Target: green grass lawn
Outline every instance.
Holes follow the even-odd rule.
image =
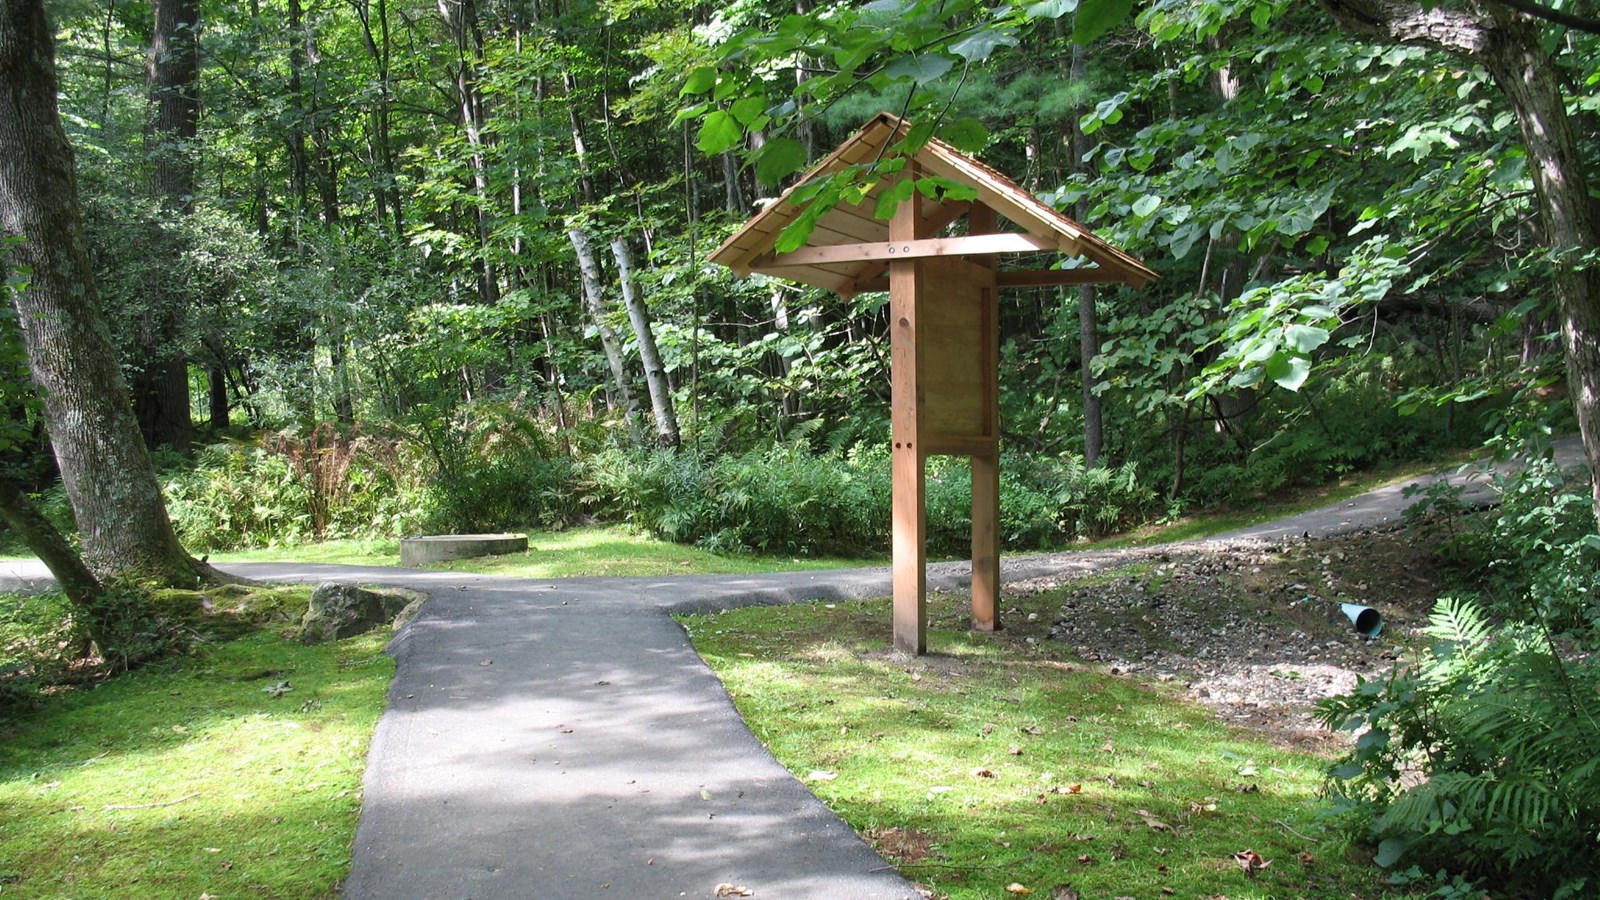
[[[936,653],[913,660],[895,657],[887,646],[888,601],[755,608],[681,619],[699,651],[723,681],[749,725],[782,762],[912,879],[953,900],[1021,895],[1028,890],[1041,897],[1323,898],[1384,896],[1382,874],[1319,819],[1313,803],[1328,761],[1318,755],[1269,743],[1257,735],[1229,728],[1203,708],[1177,698],[1167,687],[1108,675],[1021,635],[981,636],[965,632],[961,613],[944,597],[929,640]],[[1271,865],[1248,874],[1235,856],[1248,850]]]
[[[0,717],[0,898],[331,898],[348,871],[367,748],[394,667],[381,651],[387,632],[309,648],[278,634],[281,624],[252,629],[237,639],[201,643],[191,652],[96,685],[56,689],[30,709]],[[277,591],[284,608],[303,608],[309,587]],[[0,596],[7,606],[48,600]]]
[[[713,553],[697,547],[663,541],[620,526],[587,526],[555,531],[527,531],[530,549],[525,553],[451,561],[427,567],[461,572],[541,579],[589,576],[740,575],[776,571],[812,570],[886,564],[886,558],[817,558]],[[212,554],[213,562],[256,562],[277,561],[318,562],[380,566],[399,566],[399,542],[391,541],[338,541],[292,547]]]

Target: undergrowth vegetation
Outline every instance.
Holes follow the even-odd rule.
[[[195,553],[296,545],[327,540],[396,538],[407,534],[558,527],[580,522],[624,523],[659,537],[720,552],[758,552],[813,556],[887,551],[890,497],[889,454],[881,427],[853,423],[828,431],[815,419],[779,438],[737,440],[716,426],[677,450],[630,446],[618,441],[612,423],[565,408],[486,401],[429,420],[389,425],[291,427],[213,443],[189,457],[158,453],[169,509],[183,543]],[[1317,400],[1305,398],[1279,431],[1252,435],[1242,419],[1220,440],[1190,442],[1180,473],[1163,447],[1128,453],[1119,463],[1087,467],[1080,453],[1008,439],[1001,460],[1001,541],[1008,551],[1048,549],[1115,533],[1197,509],[1254,503],[1292,488],[1321,484],[1365,468],[1444,451],[1457,443],[1441,437],[1426,414],[1402,419],[1385,400],[1381,367],[1368,366],[1331,381]],[[970,474],[965,459],[934,456],[927,467],[928,542],[932,553],[960,554],[970,541]],[[44,495],[43,506],[64,529],[73,523],[58,487]]]
[[[1501,449],[1526,456],[1517,474],[1494,479],[1500,504],[1493,513],[1462,517],[1458,490],[1431,491],[1414,517],[1414,526],[1455,568],[1458,587],[1440,599],[1425,635],[1430,645],[1382,679],[1361,684],[1354,694],[1327,702],[1320,712],[1326,724],[1358,733],[1351,753],[1333,769],[1329,795],[1357,829],[1379,843],[1378,863],[1396,868],[1396,879],[1427,882],[1432,871],[1442,894],[1476,884],[1559,898],[1593,896],[1600,887],[1600,659],[1600,549],[1587,482],[1568,479],[1550,457],[1547,434],[1538,426],[1514,425]]]

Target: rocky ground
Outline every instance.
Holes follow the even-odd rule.
[[[1346,739],[1322,728],[1312,716],[1317,700],[1353,689],[1358,676],[1371,678],[1387,672],[1426,619],[1439,590],[1440,572],[1431,549],[1414,544],[1403,530],[1361,532],[1341,537],[1270,542],[1212,543],[1115,553],[1100,570],[1085,575],[1043,577],[1008,585],[1008,637],[1033,643],[1060,642],[1075,656],[1113,671],[1179,685],[1188,696],[1215,709],[1225,719],[1297,745],[1326,745]],[[1341,610],[1342,602],[1370,606],[1382,614],[1385,626],[1378,637],[1362,637]]]

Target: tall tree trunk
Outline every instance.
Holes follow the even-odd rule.
[[[147,85],[151,107],[148,129],[152,162],[151,186],[156,196],[172,208],[188,212],[193,209],[195,182],[192,147],[197,132],[200,104],[198,89],[200,16],[198,0],[153,0],[154,24],[152,43],[147,69]]]
[[[286,143],[290,167],[289,175],[291,199],[295,205],[293,209],[294,244],[298,247],[302,245],[300,229],[309,207],[310,160],[307,148],[307,135],[311,104],[305,94],[304,75],[307,65],[307,49],[308,37],[304,26],[301,0],[287,0],[288,26],[289,30],[287,102],[289,119]]]
[[[393,90],[392,85],[392,45],[386,0],[351,0],[360,23],[363,43],[375,65],[378,91],[370,112],[372,163],[376,170],[373,175],[373,191],[379,230],[392,226],[396,239],[404,234],[404,214],[396,183],[396,168],[391,131]]]
[[[630,248],[624,238],[612,239],[610,246],[617,265],[622,296],[636,340],[654,415],[658,445],[672,449],[680,444],[680,434],[671,387],[658,349],[648,308],[638,290]]]
[[[1463,9],[1434,7],[1394,0],[1319,0],[1340,26],[1357,35],[1442,50],[1482,65],[1506,97],[1522,133],[1546,239],[1555,259],[1555,286],[1568,372],[1569,386],[1589,464],[1595,517],[1600,524],[1600,268],[1583,264],[1582,256],[1600,244],[1583,159],[1566,106],[1560,69],[1542,46],[1539,23],[1503,4],[1482,0]]]
[[[98,576],[139,578],[186,585],[217,573],[191,559],[177,543],[101,312],[79,208],[71,148],[59,120],[52,33],[40,0],[0,0],[0,233],[24,239],[12,252],[12,269],[30,271],[32,281],[14,296],[32,377],[43,396],[45,418],[68,498],[78,523],[85,561]]]
[[[1101,398],[1096,390],[1092,364],[1100,346],[1097,312],[1097,291],[1094,285],[1081,285],[1078,292],[1079,350],[1083,407],[1085,449],[1084,454],[1085,465],[1092,468],[1099,463],[1103,450],[1103,407]],[[1073,115],[1071,142],[1072,164],[1075,172],[1083,172],[1086,166],[1084,161],[1089,149],[1088,140],[1079,123],[1087,111],[1086,107]],[[1070,75],[1073,82],[1083,81],[1086,65],[1084,47],[1074,44]],[[1080,203],[1077,213],[1081,219],[1085,213],[1084,204]]]
[[[574,226],[568,228],[568,235],[578,261],[585,304],[601,340],[602,348],[612,374],[618,402],[623,409],[631,440],[637,442],[639,438],[637,407],[620,343],[615,332],[607,322],[600,269],[587,233],[581,228]]]
[[[193,210],[195,187],[193,148],[200,110],[199,85],[199,5],[197,0],[153,0],[154,28],[146,75],[151,114],[146,128],[152,162],[150,182],[153,194],[169,210],[186,215]],[[141,430],[150,446],[186,447],[194,438],[187,356],[176,348],[188,310],[174,310],[170,318],[149,331],[138,351],[142,361],[133,382],[134,403]]]
[[[470,151],[470,165],[476,202],[473,210],[478,252],[478,290],[480,300],[487,305],[499,300],[499,279],[490,244],[490,205],[486,151],[486,115],[484,99],[477,85],[477,74],[483,63],[483,39],[478,20],[477,0],[438,0],[438,7],[454,38],[457,54],[455,78],[456,98],[460,120]]]

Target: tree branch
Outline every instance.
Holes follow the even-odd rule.
[[[1471,58],[1479,56],[1487,46],[1493,20],[1481,13],[1440,7],[1427,8],[1410,0],[1320,0],[1320,4],[1343,29],[1360,36],[1437,49]]]
[[[1495,0],[1501,4],[1531,16],[1564,26],[1570,29],[1592,34],[1600,35],[1600,19],[1577,15],[1559,10],[1531,0]]]

